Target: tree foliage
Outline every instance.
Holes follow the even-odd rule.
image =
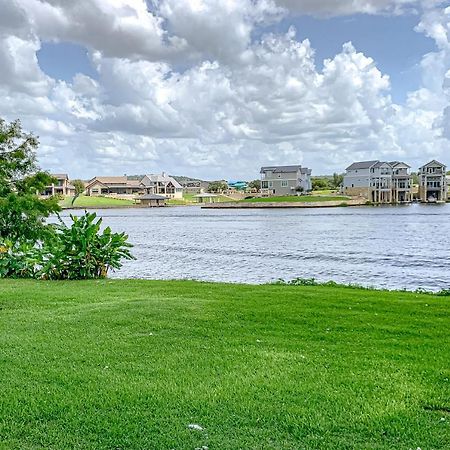
[[[208,191],[214,193],[220,193],[228,189],[228,184],[223,181],[213,181],[215,182],[211,182],[208,187]]]
[[[128,237],[123,233],[112,233],[109,227],[101,231],[101,219],[96,219],[96,215],[87,213],[81,217],[70,216],[73,222],[70,227],[62,222],[58,225],[45,222],[49,215],[59,211],[58,198],[54,197],[43,199],[38,194],[55,181],[50,175],[39,170],[36,163],[35,151],[39,141],[31,134],[23,133],[19,120],[9,124],[0,119],[0,277],[58,279],[105,278],[110,269],[117,269],[121,267],[121,260],[133,258],[130,252],[131,245],[127,241]],[[85,189],[82,183],[74,182],[77,195]]]
[[[72,200],[71,205],[73,206],[76,200],[85,190],[85,185],[83,181],[79,179],[76,179],[71,182],[75,190],[75,194]]]
[[[35,151],[38,145],[38,141],[36,137],[23,131],[19,120],[8,124],[0,118],[0,239],[10,239],[14,240],[23,239],[36,240],[46,229],[45,220],[50,214],[60,210],[57,199],[53,198],[43,199],[39,198],[38,193],[44,190],[45,186],[49,185],[53,180],[49,174],[38,170],[36,163]]]
[[[261,189],[261,180],[257,179],[252,181],[251,180],[248,184],[248,187],[257,191],[258,193]]]

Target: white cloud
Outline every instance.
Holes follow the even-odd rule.
[[[261,164],[302,163],[313,167],[316,173],[340,171],[353,159],[400,158],[418,165],[426,158],[446,158],[450,134],[450,80],[449,9],[436,7],[437,1],[420,2],[426,6],[416,30],[436,40],[437,51],[424,56],[421,66],[423,77],[422,88],[409,94],[405,105],[397,105],[391,100],[389,77],[378,69],[372,58],[359,52],[349,43],[319,70],[309,41],[298,42],[293,28],[285,34],[266,34],[257,43],[252,39],[255,29],[287,14],[279,8],[286,7],[317,15],[336,15],[356,12],[379,13],[399,13],[404,7],[419,6],[416,1],[342,1],[337,8],[335,1],[241,0],[161,0],[149,13],[143,0],[83,0],[76,2],[25,0],[15,0],[8,3],[7,20],[0,18],[0,115],[11,120],[20,115],[26,126],[41,136],[40,158],[43,166],[56,171],[67,171],[73,176],[86,178],[98,174],[140,173],[161,170],[210,178],[233,177],[256,177]],[[77,42],[87,46],[99,80],[78,73],[71,81],[56,81],[47,76],[38,65],[36,53],[44,39]]]

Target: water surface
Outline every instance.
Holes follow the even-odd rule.
[[[262,283],[298,277],[358,284],[377,287],[437,290],[450,287],[450,205],[416,205],[388,207],[361,207],[305,209],[205,210],[195,207],[184,207],[141,209],[117,209],[96,211],[114,231],[125,231],[134,245],[133,253],[138,260],[126,262],[121,270],[111,275],[117,278],[182,279],[253,283]]]

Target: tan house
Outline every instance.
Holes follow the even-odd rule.
[[[140,185],[140,180],[130,180],[125,176],[114,176],[110,177],[95,177],[88,182],[86,186],[86,195],[91,196],[133,196],[137,194],[142,193],[142,189]]]
[[[51,174],[52,177],[56,179],[56,182],[46,187],[42,195],[45,196],[53,196],[57,195],[64,196],[71,196],[75,194],[75,188],[70,184],[68,174]]]
[[[162,195],[168,198],[177,199],[183,199],[183,188],[174,178],[167,175],[163,172],[162,174],[157,174],[145,175],[140,182],[140,186],[144,193],[147,194]]]
[[[448,187],[446,177],[446,166],[435,160],[433,160],[419,168],[419,197],[421,202],[429,203],[446,202],[448,198]]]

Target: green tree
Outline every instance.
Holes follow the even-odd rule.
[[[331,182],[331,186],[335,189],[339,189],[343,183],[344,177],[342,174],[334,173],[332,179],[330,180]]]
[[[208,187],[208,191],[212,193],[220,193],[228,189],[228,185],[223,181],[213,181],[215,182],[211,182]]]
[[[314,177],[316,178],[312,178],[312,187],[313,191],[322,190],[326,190],[330,188],[330,186],[328,180],[325,178],[320,178]]]
[[[41,238],[43,233],[51,229],[45,224],[45,220],[50,214],[60,211],[57,198],[41,199],[38,194],[54,180],[49,174],[39,170],[36,163],[35,151],[38,146],[38,139],[32,134],[24,133],[19,119],[9,124],[0,118],[0,239],[9,239],[13,241],[26,240],[36,240]]]
[[[248,183],[248,187],[251,189],[255,189],[258,193],[261,189],[261,180],[257,179]]]
[[[85,185],[83,181],[79,179],[76,179],[71,182],[75,190],[75,194],[72,200],[71,205],[73,206],[76,200],[85,190]]]

